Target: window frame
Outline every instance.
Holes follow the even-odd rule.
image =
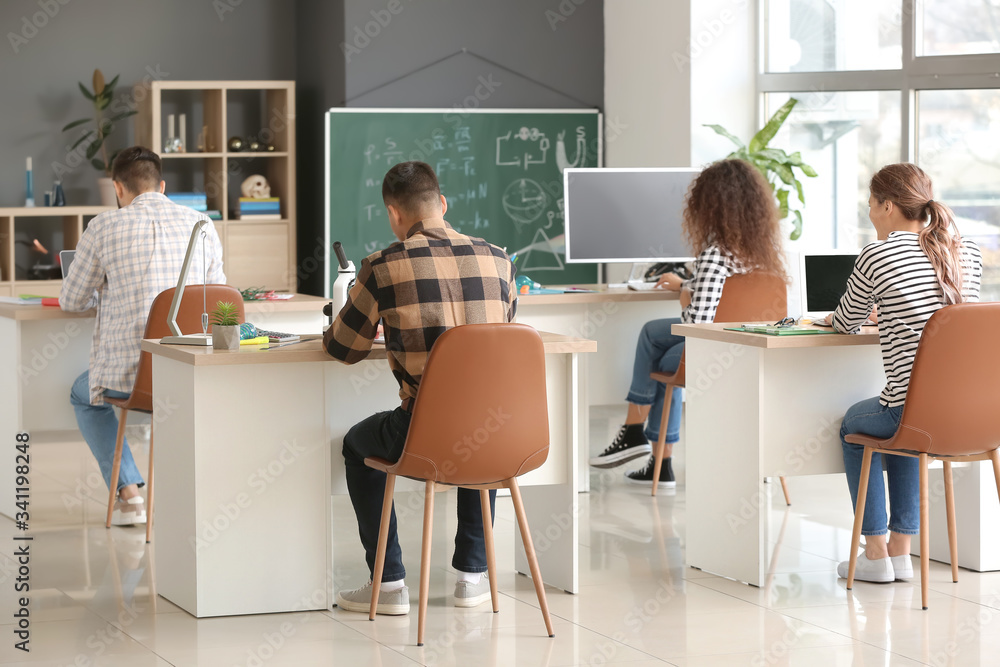
[[[767,14],[768,0],[757,0],[758,17],[757,44],[757,128],[766,120],[765,96],[769,93],[793,93],[876,91],[900,90],[900,135],[901,161],[917,163],[919,154],[917,93],[922,90],[1000,89],[1000,54],[977,54],[920,56],[916,54],[917,36],[921,31],[920,0],[901,0],[901,68],[897,70],[860,70],[825,72],[770,73],[766,71],[769,26]]]

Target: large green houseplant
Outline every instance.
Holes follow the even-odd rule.
[[[136,114],[137,111],[126,107],[110,109],[119,77],[117,74],[111,81],[106,83],[103,74],[99,69],[95,69],[92,82],[93,90],[89,90],[83,83],[79,83],[79,88],[84,97],[91,102],[94,108],[94,117],[75,120],[67,124],[62,131],[67,132],[87,123],[94,123],[94,127],[80,136],[69,150],[76,150],[81,144],[88,142],[85,153],[86,157],[103,176],[99,180],[102,196],[102,204],[115,206],[116,200],[110,180],[113,161],[119,151],[108,153],[106,141],[118,122]],[[110,189],[110,202],[107,200]]]
[[[803,220],[801,209],[791,207],[789,201],[791,187],[795,189],[797,197],[801,205],[805,204],[802,184],[796,176],[795,169],[799,170],[808,177],[818,176],[813,168],[803,162],[799,151],[788,155],[784,150],[768,147],[769,143],[777,133],[798,101],[791,97],[746,144],[719,125],[709,124],[705,125],[733,142],[738,147],[726,157],[745,160],[755,166],[766,178],[776,196],[781,220],[793,215],[790,239],[795,240],[801,236]]]

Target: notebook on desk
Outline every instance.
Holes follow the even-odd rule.
[[[783,336],[798,335],[835,334],[838,333],[832,329],[821,329],[799,326],[781,326],[754,324],[746,324],[736,327],[725,327],[725,330]]]

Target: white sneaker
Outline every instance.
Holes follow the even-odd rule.
[[[145,524],[147,519],[142,496],[136,496],[127,500],[117,499],[113,510],[111,524],[117,526],[129,526],[139,524]]]
[[[895,579],[905,581],[913,578],[913,569],[911,557],[908,555],[900,555],[902,556],[890,557],[892,563]]]
[[[896,577],[894,572],[892,559],[888,557],[874,560],[869,560],[863,550],[858,556],[855,571],[855,580],[877,583],[886,583],[893,582]],[[845,561],[838,564],[837,572],[839,577],[846,579],[848,576],[850,561]]]
[[[492,599],[491,591],[488,573],[482,573],[479,582],[474,584],[470,582],[460,581],[456,582],[453,601],[456,607],[469,608],[477,606]]]
[[[336,606],[347,611],[369,614],[370,610],[370,604],[372,592],[372,582],[370,581],[358,589],[338,591],[336,601]],[[407,586],[391,591],[380,590],[378,602],[376,608],[376,613],[386,615],[404,615],[408,613],[410,607]]]

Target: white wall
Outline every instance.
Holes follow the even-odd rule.
[[[757,67],[756,48],[757,2],[744,0],[699,0],[691,3],[691,164],[696,167],[724,157],[734,148],[732,142],[716,134],[703,124],[720,124],[743,141],[748,141],[757,128],[757,107],[756,80]]]
[[[717,123],[747,141],[757,126],[756,67],[756,0],[605,0],[605,114],[606,124],[605,167],[680,166],[699,166],[729,154],[732,144],[701,125]],[[623,281],[629,265],[607,265],[606,278],[609,282]]]
[[[605,53],[605,167],[690,166],[691,72],[689,68],[675,66],[675,57],[684,57],[689,37],[690,17],[690,0],[604,0]]]

